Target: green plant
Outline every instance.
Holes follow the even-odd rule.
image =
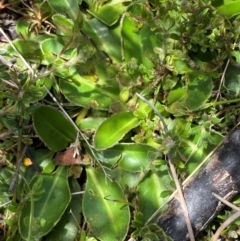
[[[53,0],[43,1],[34,0],[30,5],[26,0],[13,6],[16,12],[22,14],[16,26],[19,37],[0,49],[3,60],[0,67],[1,148],[7,161],[7,167],[0,169],[1,189],[3,194],[0,199],[2,204],[11,199],[12,203],[4,208],[7,223],[9,227],[7,235],[8,240],[22,239],[29,240],[39,240],[43,235],[48,240],[126,240],[131,237],[146,240],[156,240],[163,235],[160,229],[153,224],[156,218],[146,225],[153,213],[164,203],[175,188],[168,171],[166,152],[171,151],[175,165],[181,181],[194,171],[208,153],[212,150],[235,123],[239,99],[238,66],[239,19],[236,15],[240,12],[231,6],[231,13],[226,12],[227,4],[219,6],[218,2],[198,1],[92,1],[62,0],[57,2]],[[73,148],[74,155],[81,155],[83,168],[60,166],[54,161],[54,154],[68,148]],[[12,194],[8,194],[8,188],[14,175],[12,167],[14,162],[20,158],[21,152],[26,144],[29,150],[26,155],[36,164],[21,167],[18,183]],[[163,125],[150,106],[136,96],[137,92],[149,100],[156,107],[163,117],[168,127],[168,133],[164,132]],[[83,195],[70,196],[70,192],[81,192],[83,183],[78,183],[76,178],[84,175],[85,171],[87,176],[86,188]],[[232,65],[223,72],[229,58]],[[41,167],[41,173],[36,174],[35,165]],[[225,84],[220,80],[222,75],[227,76]]]

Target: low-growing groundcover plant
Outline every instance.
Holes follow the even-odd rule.
[[[2,240],[82,240],[100,240],[104,241],[123,240],[157,240],[161,237],[170,240],[155,223],[157,217],[151,218],[161,205],[160,216],[166,207],[165,202],[175,190],[175,185],[170,173],[166,154],[171,152],[179,180],[183,182],[197,167],[238,121],[240,84],[239,79],[239,15],[240,1],[183,1],[139,0],[113,1],[49,0],[42,1],[10,0],[0,2],[0,14],[6,18],[1,22],[0,70],[0,115],[1,141],[0,198],[3,228]],[[225,209],[198,240],[209,240],[217,228],[231,213],[231,209]],[[238,239],[238,220],[227,227],[221,238],[226,240]],[[153,108],[141,97],[145,97],[161,114],[161,118],[154,112]],[[11,30],[8,24],[16,24]],[[239,204],[239,196],[233,201]]]

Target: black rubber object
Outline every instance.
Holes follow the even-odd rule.
[[[214,218],[224,206],[217,198],[212,195],[213,192],[225,199],[229,200],[240,191],[240,127],[236,127],[228,136],[217,149],[208,163],[200,172],[191,178],[183,187],[183,192],[188,209],[190,219],[195,236],[204,229]],[[178,195],[177,194],[170,203],[166,212],[158,219],[157,223],[165,232],[165,233],[175,241],[185,241],[189,240],[187,227],[185,221]]]

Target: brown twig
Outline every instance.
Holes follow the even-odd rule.
[[[224,229],[238,218],[240,217],[240,211],[237,211],[226,220],[222,223],[222,224],[218,229],[212,238],[211,241],[217,241],[219,236],[220,236],[221,233]]]
[[[240,208],[239,208],[235,205],[226,200],[217,194],[216,193],[212,193],[217,199],[229,207],[236,211],[240,211]]]
[[[223,72],[221,78],[218,90],[217,91],[217,95],[215,100],[216,102],[219,97],[221,88],[224,84],[226,72],[230,62],[230,60],[228,60],[226,64]]]
[[[23,159],[27,148],[27,146],[26,144],[24,148],[23,148],[22,152],[17,161],[16,165],[16,169],[14,175],[12,179],[12,181],[9,188],[9,192],[12,193],[14,190],[16,186],[17,182],[20,169],[22,162]]]
[[[226,200],[220,196],[215,193],[212,193],[217,199],[234,210],[236,210],[237,211],[226,220],[222,224],[218,229],[212,238],[211,241],[217,241],[217,240],[219,237],[221,233],[229,224],[233,222],[238,218],[240,217],[240,208]]]

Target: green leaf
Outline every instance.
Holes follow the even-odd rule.
[[[69,37],[73,35],[74,31],[74,23],[73,21],[69,19],[65,16],[61,14],[56,14],[52,16],[52,19],[57,28],[59,29],[64,36],[69,36]]]
[[[191,111],[199,109],[207,100],[210,96],[212,91],[212,88],[213,86],[211,77],[207,76],[204,76],[204,77],[200,79],[197,77],[194,78],[192,75],[193,80],[191,80],[190,81],[188,85],[187,94],[186,104],[188,109]],[[190,78],[191,79],[191,75]]]
[[[142,63],[146,68],[150,69],[154,66],[151,60],[147,57],[146,52],[148,55],[153,54],[154,47],[157,46],[155,34],[148,25],[144,25],[144,22],[138,21],[133,17],[127,17],[125,16],[123,21],[122,28],[122,40],[124,44],[124,56],[123,56],[126,61],[130,61],[133,58],[137,59],[137,63]],[[129,10],[131,15],[135,16],[137,15],[141,16],[142,12],[146,10],[140,5],[135,4]]]
[[[187,61],[181,60],[183,59],[177,58],[175,56],[175,58],[173,62],[175,63],[173,63],[175,67],[178,74],[185,74],[191,71],[191,69],[190,68],[186,62]]]
[[[97,149],[105,149],[110,147],[117,143],[118,141],[122,139],[127,132],[139,125],[139,119],[134,116],[132,112],[122,112],[113,115],[103,122],[99,127],[95,135],[94,140],[94,144]]]
[[[81,120],[76,120],[76,124],[79,128],[81,131],[85,132],[89,132],[94,133],[99,126],[106,118],[104,117],[87,117],[89,118],[85,118]]]
[[[29,85],[31,84],[27,83],[25,89],[26,89],[25,94],[22,99],[25,105],[29,105],[28,104],[37,102],[39,100],[43,99],[47,94],[47,88],[48,90],[52,87],[53,79],[51,74],[50,76],[41,78],[36,81],[34,82],[36,83]]]
[[[167,100],[169,106],[168,109],[169,112],[174,114],[176,116],[180,116],[184,114],[186,114],[186,102],[185,104],[186,96],[186,89],[183,87],[178,88],[171,90],[168,95]]]
[[[82,210],[81,209],[82,205],[81,204],[82,199],[82,195],[73,195],[71,199],[69,206],[66,210],[61,218],[61,219],[57,224],[45,238],[46,240],[57,241],[74,241],[77,235],[77,233],[79,229],[79,225],[81,217],[79,214],[80,214]],[[71,178],[69,181],[71,193],[78,192],[82,191],[76,179]]]
[[[89,224],[90,229],[94,236],[103,241],[111,241],[116,240],[121,241],[125,240],[129,225],[130,215],[129,208],[127,204],[127,200],[120,186],[115,182],[110,180],[101,172],[97,171],[92,168],[87,168],[87,183],[86,188],[83,199],[83,212],[86,220]]]
[[[47,173],[52,173],[56,167],[55,163],[53,161],[53,157],[55,153],[56,152],[51,151],[47,149],[32,149],[28,151],[36,164],[38,166],[42,169],[42,172]],[[31,179],[36,173],[34,169],[35,168],[27,168],[26,172],[25,173],[25,177],[28,181],[27,173],[28,174],[31,176]]]
[[[167,100],[168,104],[170,105],[174,103],[183,99],[185,95],[186,91],[186,90],[183,89],[185,88],[176,88],[178,89],[171,90],[168,95]]]
[[[49,5],[58,13],[63,14],[67,14],[72,20],[76,21],[80,12],[79,9],[78,1],[76,0],[64,0],[58,1],[52,0],[48,0]]]
[[[66,209],[70,201],[71,197],[67,179],[68,168],[62,166],[57,169],[56,173],[50,174],[39,174],[34,177],[30,184],[29,199],[25,202],[19,218],[19,230],[21,235],[23,239],[32,240],[39,240],[43,236],[49,232],[56,224],[59,220]]]
[[[74,72],[71,76],[71,77],[73,81],[69,81],[64,79],[60,79],[59,81],[59,85],[62,90],[63,93],[67,99],[71,102],[81,106],[87,107],[91,107],[97,109],[109,109],[110,105],[118,100],[118,94],[119,90],[114,87],[104,87],[100,85],[98,85],[91,80],[83,78],[79,74],[75,73]]]
[[[108,28],[105,24],[101,22],[98,19],[95,18],[91,19],[85,19],[83,27],[83,31],[90,37],[94,43],[100,50],[105,52],[110,58],[112,61],[116,61],[117,62],[121,61],[121,43],[119,35],[120,28],[118,25],[112,28]]]
[[[30,38],[31,34],[32,34],[29,30],[30,21],[28,21],[25,19],[19,19],[17,23],[16,28],[17,32],[26,38]]]
[[[217,8],[220,12],[224,14],[229,18],[233,17],[234,16],[239,14],[240,12],[240,0],[231,0],[229,1],[225,1],[223,5],[222,5]]]
[[[34,111],[33,115],[33,119],[34,127],[36,132],[40,138],[50,150],[57,151],[63,150],[65,148],[70,144],[68,143],[72,143],[76,140],[77,133],[73,125],[66,118],[63,114],[56,109],[46,106],[40,106]]]
[[[56,56],[62,51],[64,47],[57,39],[53,38],[50,38],[46,39],[40,43],[40,47],[43,55],[48,64],[49,64],[53,63],[56,59]]]
[[[134,172],[140,172],[146,170],[150,165],[154,158],[155,157],[156,158],[158,152],[153,147],[141,144],[120,144],[119,146],[122,151],[122,157],[119,162],[119,166],[123,169],[127,171]]]
[[[140,119],[144,119],[148,118],[150,113],[152,113],[153,110],[152,109],[147,103],[141,100],[138,100],[138,106],[136,110],[134,111],[134,115]],[[151,99],[148,101],[153,104],[153,100]]]
[[[11,184],[14,173],[14,172],[9,166],[5,168],[1,168],[0,171],[0,183],[3,184],[7,184],[8,189],[10,184]]]
[[[139,209],[144,215],[145,221],[152,216],[155,211],[163,204],[166,199],[167,198],[159,198],[161,197],[161,193],[167,189],[170,182],[171,181],[167,165],[162,165],[159,169],[158,171],[152,171],[148,173],[138,186],[137,190],[138,190],[139,205]]]
[[[240,94],[240,76],[239,69],[230,64],[227,69],[226,73],[225,82],[224,84],[226,88],[226,96],[231,97],[238,97]]]
[[[217,133],[208,133],[210,139],[212,140],[207,142],[207,147],[203,144],[204,140],[202,136],[203,134],[201,133],[206,132],[201,126],[197,127],[197,133],[193,135],[194,136],[187,139],[186,144],[188,144],[183,147],[185,148],[179,148],[178,150],[178,154],[183,156],[188,160],[185,166],[186,171],[187,170],[188,174],[192,173],[201,163],[212,150],[223,140],[223,136],[222,136]]]
[[[32,40],[27,40],[17,39],[12,42],[22,56],[26,59],[34,63],[40,63],[42,58],[42,54],[39,48],[39,42]],[[8,46],[8,51],[15,56],[16,54],[15,50],[9,45]]]
[[[83,24],[82,19],[79,19],[79,22],[74,21],[61,14],[56,14],[52,16],[53,21],[57,28],[56,33],[57,31],[58,36],[61,36],[61,41],[62,41],[70,48],[74,47],[78,47],[80,43],[83,44],[81,39],[80,36],[81,35],[80,30]]]
[[[102,156],[103,154],[103,157],[106,161],[115,157],[118,159],[121,157],[118,161],[118,166],[122,168],[124,170],[131,172],[139,172],[143,171],[147,169],[151,163],[152,160],[157,156],[158,152],[157,150],[150,146],[145,145],[141,144],[135,144],[131,143],[133,144],[120,144],[116,145],[113,147],[103,151]]]
[[[120,187],[125,187],[124,191],[125,190],[129,190],[130,189],[135,190],[136,186],[140,183],[139,182],[142,178],[142,173],[138,172],[131,172],[125,171],[119,167],[117,167],[113,170],[118,172],[116,176],[113,176],[114,180],[115,180],[122,186]]]
[[[87,11],[90,13],[96,18],[101,21],[105,24],[109,26],[111,26],[115,24],[118,20],[126,8],[126,6],[124,6],[123,1],[115,0],[113,0],[102,6],[97,8],[96,8],[93,6],[92,8],[90,4],[90,9]]]

